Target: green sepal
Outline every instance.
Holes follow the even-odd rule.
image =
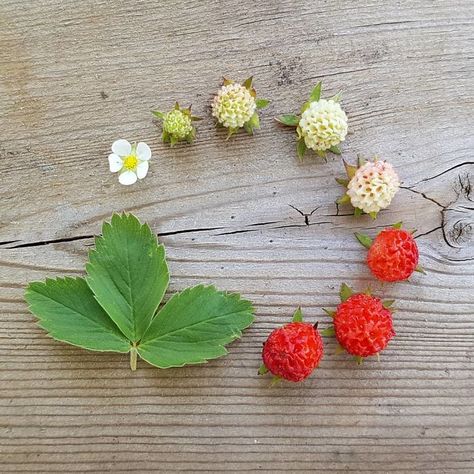
[[[244,129],[249,135],[253,135],[253,128],[250,124],[250,122],[246,122],[243,127]]]
[[[329,148],[329,151],[337,155],[341,155],[342,152],[341,151],[340,147],[336,145],[334,145]]]
[[[332,326],[320,331],[320,334],[323,336],[327,337],[331,337],[335,335],[335,328]]]
[[[320,80],[313,89],[310,95],[309,100],[311,102],[316,102],[320,100],[322,87],[322,83]]]
[[[415,271],[426,275],[427,273],[421,265],[417,265],[417,268],[416,266]]]
[[[358,155],[357,156],[358,167],[362,167],[364,164],[368,162],[366,159],[364,159],[360,154]]]
[[[274,375],[271,380],[270,385],[270,387],[272,387],[276,385],[280,382],[281,382],[282,379],[283,378],[277,375]]]
[[[377,215],[378,213],[374,211],[372,212],[370,212],[369,215],[374,221],[377,217]]]
[[[403,224],[403,222],[401,221],[399,222],[398,222],[392,225],[392,228],[397,229],[401,229]]]
[[[342,98],[342,91],[339,91],[339,92],[330,98],[330,100],[333,100],[335,102],[340,102],[340,101]]]
[[[382,303],[383,307],[387,309],[390,309],[395,302],[395,300],[384,300]]]
[[[350,197],[347,193],[345,194],[336,200],[336,203],[341,205],[350,203]]]
[[[162,142],[165,143],[169,143],[170,141],[170,135],[165,131],[163,131],[162,134]]]
[[[355,236],[357,239],[365,248],[370,249],[371,246],[373,241],[370,237],[364,234],[358,233],[356,231]]]
[[[235,82],[231,80],[224,77],[223,78],[223,84],[224,86],[229,85],[234,83]]]
[[[351,165],[344,160],[343,159],[344,168],[345,166],[346,173],[349,179],[352,179],[354,176],[358,168],[356,166],[352,165]]]
[[[340,298],[343,303],[345,301],[353,295],[353,291],[347,284],[343,283],[342,284],[340,288]]]
[[[158,111],[152,111],[152,114],[158,118],[162,120],[164,119],[166,114],[162,112]]]
[[[266,107],[270,104],[270,100],[264,99],[256,99],[256,105],[257,109],[262,109]]]
[[[193,142],[196,137],[196,129],[193,127],[191,131],[185,138],[185,139],[189,144],[193,143]]]
[[[263,375],[269,372],[268,368],[264,365],[266,364],[262,364],[259,368],[258,371],[258,375]]]
[[[303,322],[303,316],[302,312],[301,307],[298,307],[294,313],[292,318],[292,322]]]
[[[190,117],[191,121],[200,121],[204,119],[201,117],[196,116],[192,115]]]
[[[228,130],[227,136],[226,138],[227,140],[232,137],[232,135],[236,134],[238,132],[239,128],[237,128],[229,127]]]
[[[316,150],[316,154],[321,158],[326,158],[326,151],[322,150]]]
[[[304,113],[310,106],[311,105],[311,101],[308,101],[306,102],[301,106],[300,113]]]
[[[335,178],[336,182],[341,185],[345,187],[347,187],[349,183],[349,179],[343,178]]]
[[[169,135],[169,139],[170,147],[172,147],[179,142],[178,138],[175,138],[177,137],[173,135]]]
[[[299,116],[292,114],[284,114],[277,117],[274,119],[278,121],[278,122],[283,124],[283,125],[295,127],[298,126],[300,118]]]
[[[365,359],[361,356],[355,356],[354,358],[357,364],[360,365],[363,363],[363,359]]]
[[[251,76],[245,80],[242,84],[245,88],[249,90],[253,88],[252,87],[253,76]]]
[[[332,318],[334,318],[336,314],[336,311],[334,310],[330,310],[326,308],[322,308],[324,312]]]
[[[354,208],[354,215],[355,217],[359,217],[362,216],[363,212],[362,209],[358,208]]]
[[[297,154],[299,159],[302,160],[303,160],[305,153],[307,149],[305,142],[303,138],[302,138],[298,140],[297,145]]]
[[[335,355],[338,355],[346,352],[344,347],[343,347],[339,344],[337,344],[335,352]]]
[[[259,129],[260,127],[260,122],[259,117],[257,112],[254,112],[254,113],[250,119],[247,123],[248,124],[253,128],[251,129]]]

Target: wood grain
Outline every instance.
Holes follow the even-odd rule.
[[[474,473],[474,296],[474,282],[473,33],[474,4],[469,1],[334,1],[220,2],[142,1],[3,0],[0,5],[0,158],[2,210],[0,214],[0,472],[191,472]],[[126,356],[88,352],[53,341],[36,326],[22,298],[26,282],[60,274],[81,274],[87,255],[103,219],[120,210],[132,211],[151,224],[167,247],[172,277],[170,293],[201,281],[240,293],[256,302],[257,322],[230,349],[230,356],[201,366],[161,371],[141,363],[136,373],[129,372]],[[269,389],[267,379],[256,376],[262,342],[273,328],[287,320],[295,307],[302,304],[308,320],[330,324],[320,308],[334,306],[342,280],[362,289],[369,283],[375,293],[397,300],[396,337],[379,362],[370,359],[360,368],[344,355],[334,356],[335,342],[327,338],[325,357],[316,374],[301,385],[285,384]],[[341,190],[332,178],[344,174],[340,158],[296,160],[294,134],[273,122],[275,114],[295,111],[316,81],[322,80],[327,96],[342,89],[351,132],[343,147],[344,159],[378,155],[394,163],[404,183],[391,207],[376,220],[352,218],[348,209],[333,204]],[[416,232],[426,276],[416,275],[408,283],[381,285],[373,281],[364,263],[364,251],[353,239],[354,230],[370,233],[399,220]],[[223,75],[239,80],[253,74],[258,94],[273,101],[261,115],[262,129],[253,137],[240,134],[227,142],[209,118],[209,102]],[[119,137],[149,142],[154,154],[149,176],[136,186],[123,188],[109,172],[106,158],[111,143]],[[162,144],[149,110],[169,108],[176,99],[206,118],[198,126],[198,139],[192,147],[179,146],[171,150]]]

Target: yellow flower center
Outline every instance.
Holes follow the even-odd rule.
[[[125,168],[128,170],[133,170],[137,167],[138,161],[137,157],[134,155],[129,155],[124,158],[123,163],[124,168]]]

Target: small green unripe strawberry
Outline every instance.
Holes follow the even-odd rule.
[[[172,146],[181,141],[192,143],[196,135],[196,131],[193,122],[201,119],[191,114],[191,107],[182,110],[177,102],[174,108],[167,113],[164,113],[157,111],[152,112],[155,116],[163,121],[163,130],[162,139],[164,143],[168,143]]]

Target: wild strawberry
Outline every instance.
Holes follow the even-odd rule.
[[[364,213],[368,214],[375,219],[379,211],[388,207],[399,188],[400,184],[398,176],[391,164],[385,161],[376,160],[372,162],[359,159],[358,167],[344,162],[348,179],[342,178],[337,178],[336,181],[340,184],[344,185],[347,189],[345,194],[337,200],[338,204],[350,203],[355,209],[354,214],[357,215]]]
[[[348,126],[348,121],[347,116],[340,104],[340,94],[328,99],[321,99],[322,84],[320,81],[313,89],[307,102],[304,103],[301,109],[301,115],[291,114],[285,114],[275,119],[284,125],[296,127],[297,137],[298,141],[297,146],[298,157],[302,160],[307,149],[313,149],[320,157],[326,157],[326,150],[336,154],[340,154],[339,144],[344,141],[347,134]]]
[[[347,285],[343,284],[341,288],[341,303],[334,312],[326,311],[333,317],[334,323],[333,331],[340,346],[349,353],[355,356],[360,364],[363,357],[374,355],[385,349],[390,340],[395,334],[393,327],[391,312],[389,308],[393,301],[383,302],[378,298],[365,293],[354,294]]]
[[[387,228],[380,232],[373,241],[370,237],[362,234],[356,233],[357,238],[361,244],[368,248],[367,263],[372,273],[380,280],[389,282],[400,281],[408,279],[414,271],[424,272],[418,265],[419,254],[416,242],[411,232],[401,229],[401,223],[397,223],[391,228]]]
[[[270,372],[277,378],[282,378],[294,382],[300,381],[308,377],[318,365],[323,355],[323,344],[321,336],[317,330],[317,327],[309,323],[304,323],[302,319],[302,313],[299,307],[293,317],[293,322],[274,330],[269,336],[263,347],[262,356],[264,364],[260,367],[259,374]]]
[[[198,117],[191,114],[191,106],[186,109],[181,108],[177,101],[174,108],[167,113],[156,111],[152,112],[154,116],[163,121],[163,128],[162,139],[163,143],[170,143],[171,148],[177,143],[183,141],[190,143],[192,143],[196,136],[196,129],[194,125],[195,121],[202,120]]]
[[[224,79],[224,83],[214,98],[211,106],[212,110],[212,114],[216,119],[218,124],[228,129],[228,137],[235,133],[242,127],[250,134],[260,127],[258,109],[264,108],[269,104],[268,100],[256,98],[256,92],[252,84],[252,76],[241,84],[236,83],[228,79]]]

